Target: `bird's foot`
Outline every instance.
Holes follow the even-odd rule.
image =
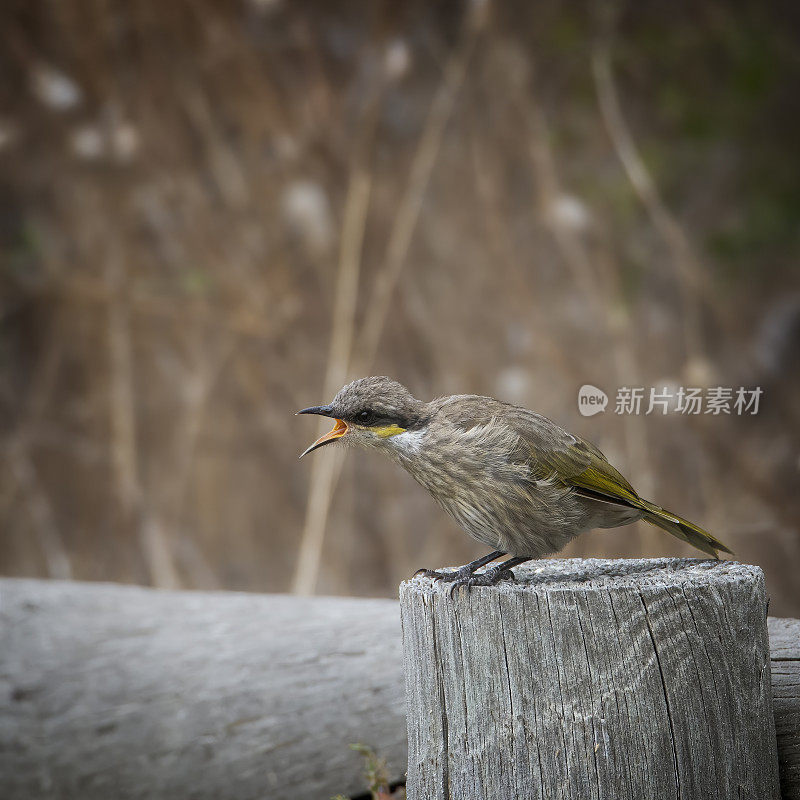
[[[477,573],[464,576],[454,580],[449,592],[451,598],[455,595],[456,591],[462,587],[466,587],[468,592],[474,586],[493,586],[503,580],[514,580],[515,576],[510,568],[500,569],[493,567],[482,573]]]
[[[416,571],[413,577],[422,576],[433,579],[437,581],[450,582],[457,582],[469,578],[472,574],[468,567],[466,566],[450,571],[444,572],[426,569],[421,569]]]

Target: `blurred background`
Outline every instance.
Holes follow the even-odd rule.
[[[475,391],[528,405],[596,443],[645,496],[702,524],[767,573],[772,614],[800,616],[800,67],[795,3],[747,3],[379,2],[72,0],[54,2],[7,0],[0,10],[0,567],[2,575],[115,581],[184,588],[395,596],[398,582],[418,568],[465,562],[483,553],[403,472],[376,454],[324,450],[298,463],[297,456],[319,433],[316,420],[292,415],[300,407],[329,401],[342,383],[361,374],[388,374],[421,398]],[[759,413],[754,415],[616,415],[613,406],[619,387],[715,387],[762,387]],[[581,536],[563,555],[614,556],[698,555],[672,537],[640,524]],[[609,408],[592,418],[578,414],[577,391],[588,382],[609,393]]]

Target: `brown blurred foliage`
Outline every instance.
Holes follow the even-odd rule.
[[[790,3],[603,4],[543,2],[395,3],[175,0],[13,2],[0,9],[0,244],[1,574],[138,582],[163,586],[388,595],[416,567],[461,563],[481,553],[407,476],[373,454],[351,453],[342,463],[332,447],[298,463],[296,456],[315,435],[314,423],[292,412],[329,399],[339,384],[360,374],[389,374],[423,397],[468,392],[491,394],[531,406],[598,444],[644,495],[712,529],[745,560],[765,567],[774,613],[800,616],[799,460],[800,244],[800,65],[796,11]],[[612,399],[620,386],[762,386],[764,394],[758,416],[615,415]],[[693,554],[658,530],[633,527],[584,535],[566,553],[597,556]],[[604,388],[612,398],[605,413],[586,419],[577,414],[576,391],[585,382]]]

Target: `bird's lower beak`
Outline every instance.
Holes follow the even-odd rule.
[[[336,418],[334,428],[330,431],[319,438],[300,455],[299,458],[326,444],[336,441],[346,434],[348,430],[348,425],[342,420]]]

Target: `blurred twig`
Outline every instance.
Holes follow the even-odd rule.
[[[595,45],[592,56],[592,68],[601,115],[612,143],[635,192],[648,214],[655,228],[670,249],[675,275],[683,306],[683,331],[685,355],[684,374],[687,379],[701,383],[708,382],[710,375],[702,325],[702,302],[705,286],[702,269],[684,229],[663,202],[658,190],[640,155],[623,114],[612,70],[609,37],[605,36]],[[724,497],[714,483],[707,480],[702,470],[699,475],[699,488],[705,507],[718,517],[710,523],[723,521],[721,510],[724,506]]]
[[[62,538],[50,500],[39,478],[30,450],[31,440],[53,390],[57,371],[63,355],[63,342],[58,333],[50,336],[50,346],[45,350],[37,369],[23,417],[6,450],[6,455],[12,475],[26,504],[29,517],[43,557],[49,577],[59,579],[71,579],[72,569],[68,553]],[[59,319],[58,313],[51,325],[57,330]]]
[[[701,368],[706,360],[701,321],[702,313],[699,299],[704,284],[699,277],[701,270],[684,230],[663,202],[656,186],[642,159],[634,142],[622,112],[611,67],[610,48],[605,40],[594,47],[592,63],[595,86],[602,117],[613,145],[633,188],[649,215],[654,226],[671,250],[674,265],[684,308],[684,341],[688,365],[695,369]]]
[[[532,160],[538,177],[542,215],[565,262],[572,271],[576,288],[581,291],[587,306],[599,321],[607,341],[616,381],[619,386],[636,378],[640,371],[632,344],[634,338],[630,318],[619,295],[619,287],[615,276],[609,269],[599,275],[589,250],[579,234],[571,227],[563,223],[554,211],[557,200],[562,194],[558,170],[544,113],[535,100],[529,100],[522,105],[527,116]],[[637,486],[645,497],[652,491],[652,470],[649,460],[648,436],[643,417],[631,414],[624,417],[626,444],[631,472],[636,475]],[[640,531],[641,537],[650,535]]]
[[[210,395],[223,373],[223,369],[234,348],[234,339],[230,334],[214,345],[213,350],[200,341],[200,333],[195,332],[195,365],[190,374],[183,376],[180,381],[183,407],[178,428],[176,432],[175,459],[171,472],[171,480],[163,482],[165,496],[162,500],[164,507],[163,516],[171,522],[170,527],[174,534],[179,534],[178,551],[181,562],[192,575],[194,587],[210,589],[220,588],[213,569],[206,561],[191,537],[180,535],[183,527],[189,489],[194,467],[198,440],[201,432]]]
[[[342,237],[336,307],[326,381],[326,399],[343,383],[351,359],[353,374],[366,374],[371,368],[390,306],[392,294],[405,262],[424,196],[457,95],[465,76],[468,62],[479,32],[483,28],[485,11],[476,3],[467,14],[465,35],[445,66],[444,74],[429,111],[424,130],[413,159],[408,182],[395,217],[384,261],[365,309],[366,316],[358,338],[360,350],[351,355],[355,307],[357,272],[353,269],[350,239],[358,233],[358,253],[366,219],[368,195],[360,186],[359,165],[363,156],[357,155],[348,193],[347,211],[353,211],[354,224],[351,230],[346,213]],[[298,561],[292,586],[296,593],[311,593],[316,583],[331,500],[341,468],[342,454],[338,452],[328,459],[317,459],[314,465],[304,528]],[[374,121],[367,142],[371,143]],[[374,110],[367,113],[367,119],[374,114]]]
[[[111,297],[108,308],[108,348],[110,375],[109,404],[112,458],[116,480],[118,501],[125,516],[137,528],[144,557],[147,564],[152,584],[157,587],[178,588],[180,584],[165,531],[159,521],[145,503],[139,479],[134,400],[133,358],[129,314],[123,294],[125,271],[118,254],[112,252],[107,263],[106,275]]]
[[[367,101],[356,144],[345,206],[333,308],[332,329],[323,388],[323,398],[330,399],[345,380],[349,368],[354,332],[362,249],[372,183],[372,177],[369,166],[383,84],[383,80]],[[327,458],[313,459],[303,532],[291,588],[294,594],[313,594],[319,569],[329,509],[334,488],[341,466],[343,453],[338,448]],[[321,436],[327,424],[323,418],[318,427]]]
[[[486,10],[483,3],[473,3],[466,13],[465,26],[460,43],[447,61],[443,77],[432,103],[421,138],[412,162],[408,182],[398,207],[383,263],[366,307],[366,317],[359,336],[360,351],[354,360],[354,371],[359,374],[369,371],[378,348],[391,302],[392,294],[404,265],[429,181],[456,98],[463,83],[469,61],[477,40],[485,25]]]
[[[26,502],[33,528],[45,561],[49,577],[59,579],[70,579],[72,575],[70,560],[59,531],[50,502],[40,482],[35,468],[23,440],[19,439],[8,448],[7,453],[12,474],[16,481]]]

